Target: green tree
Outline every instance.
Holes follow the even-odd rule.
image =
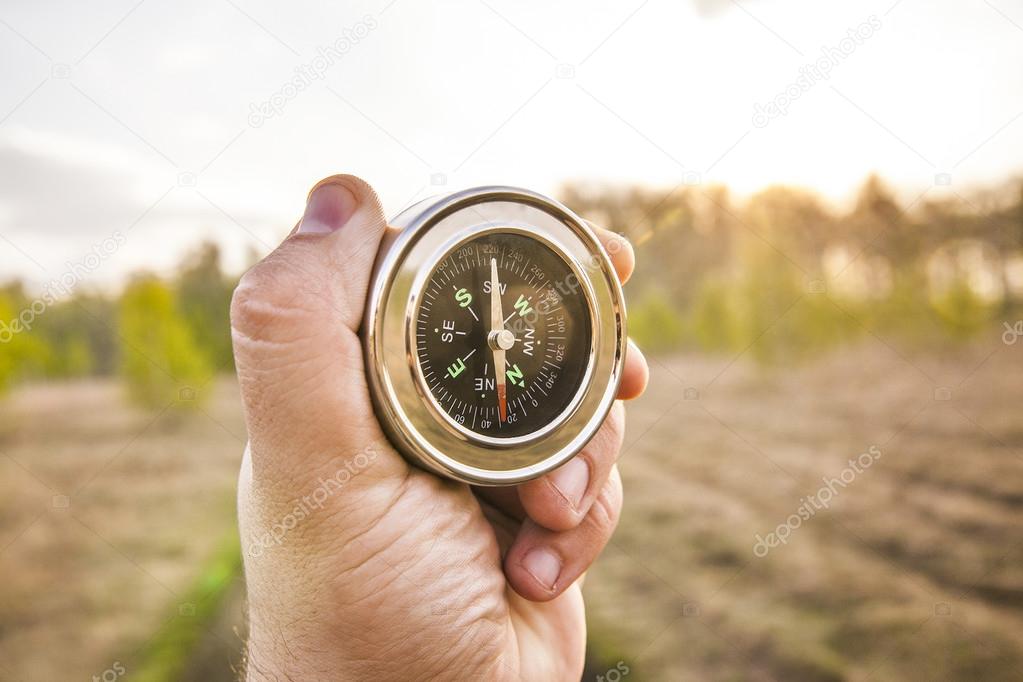
[[[52,356],[52,350],[44,337],[37,332],[34,326],[35,320],[21,312],[30,311],[31,303],[22,296],[20,283],[0,288],[0,393],[6,391],[16,379],[37,374],[42,374],[48,357]]]
[[[931,299],[931,304],[950,336],[957,340],[964,340],[976,334],[988,325],[995,310],[996,306],[980,298],[974,291],[967,280],[958,276],[951,284]]]
[[[93,371],[94,366],[92,352],[87,337],[80,333],[75,333],[69,337],[63,347],[57,362],[57,371],[59,376],[70,377],[81,377],[90,375]]]
[[[680,315],[660,290],[652,289],[639,304],[630,308],[628,315],[628,328],[630,336],[645,349],[652,352],[660,352],[677,350],[684,338],[685,328]]]
[[[14,318],[14,307],[11,303],[10,296],[0,290],[0,393],[6,391],[12,381],[17,365],[15,354],[16,333],[9,324]]]
[[[213,243],[205,242],[184,263],[178,279],[178,293],[181,309],[196,341],[212,361],[217,370],[233,370],[233,358],[230,333],[229,309],[234,283],[223,274],[219,248]]]
[[[47,341],[53,350],[53,358],[47,366],[47,375],[56,378],[74,377],[89,375],[111,375],[117,371],[120,341],[117,336],[118,320],[118,301],[104,294],[75,291],[71,297],[55,302],[45,313],[36,320],[36,329],[41,337]]]
[[[740,349],[740,323],[736,288],[731,281],[719,276],[708,276],[698,285],[698,293],[691,311],[692,322],[695,338],[703,349],[710,351],[727,351]]]
[[[149,408],[159,408],[174,402],[185,406],[198,404],[203,397],[200,390],[213,371],[208,357],[196,343],[170,288],[162,282],[152,277],[141,277],[128,284],[121,299],[119,325],[121,340],[121,370],[131,399],[136,403]]]

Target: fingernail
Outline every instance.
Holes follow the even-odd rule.
[[[306,209],[297,232],[308,234],[324,234],[333,232],[346,224],[358,208],[358,201],[354,193],[346,186],[337,182],[326,182],[315,187],[308,198]]]
[[[578,510],[589,483],[590,473],[588,464],[584,458],[576,457],[551,473],[551,482],[554,486],[575,510]]]
[[[561,571],[562,564],[560,558],[549,549],[537,547],[531,550],[526,554],[522,561],[523,568],[548,590],[554,589]]]

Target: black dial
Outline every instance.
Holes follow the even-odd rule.
[[[535,433],[563,415],[579,392],[590,360],[591,330],[586,293],[574,271],[558,253],[543,242],[519,232],[488,232],[460,244],[443,258],[426,280],[416,315],[416,357],[423,378],[434,400],[453,422],[477,434],[497,438],[513,438]]]

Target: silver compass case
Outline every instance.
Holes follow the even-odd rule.
[[[471,484],[495,486],[517,484],[553,470],[578,453],[596,433],[612,406],[620,383],[626,349],[626,319],[623,292],[607,253],[584,221],[558,202],[537,193],[519,188],[494,186],[469,189],[420,201],[394,218],[382,244],[370,286],[362,329],[369,387],[376,412],[391,442],[412,462],[429,471]],[[460,244],[486,232],[510,232],[528,236],[556,252],[576,273],[590,316],[589,356],[584,376],[567,408],[537,431],[512,438],[490,438],[455,423],[437,404],[427,387],[415,353],[415,316],[428,276],[442,259]]]

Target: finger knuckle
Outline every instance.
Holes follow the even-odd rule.
[[[282,335],[294,332],[296,319],[306,315],[310,310],[309,302],[317,299],[323,293],[313,289],[293,256],[279,250],[249,270],[241,279],[232,296],[230,311],[232,328],[238,334],[248,339],[278,341],[283,340]]]
[[[626,420],[625,417],[625,405],[620,401],[616,401],[611,411],[609,423],[616,442],[620,444],[624,438]]]
[[[612,460],[617,459],[619,451],[624,441],[625,429],[625,422],[624,407],[620,402],[616,402],[613,406],[608,416],[603,425],[602,434],[601,446],[608,451]]]
[[[230,308],[230,316],[232,328],[247,335],[269,323],[276,315],[275,307],[267,300],[267,293],[265,289],[266,278],[258,265],[251,269],[242,277],[233,293]]]
[[[616,475],[612,475],[605,484],[594,503],[591,513],[592,523],[602,532],[609,534],[615,529],[619,521],[623,504],[623,493],[620,478]]]

